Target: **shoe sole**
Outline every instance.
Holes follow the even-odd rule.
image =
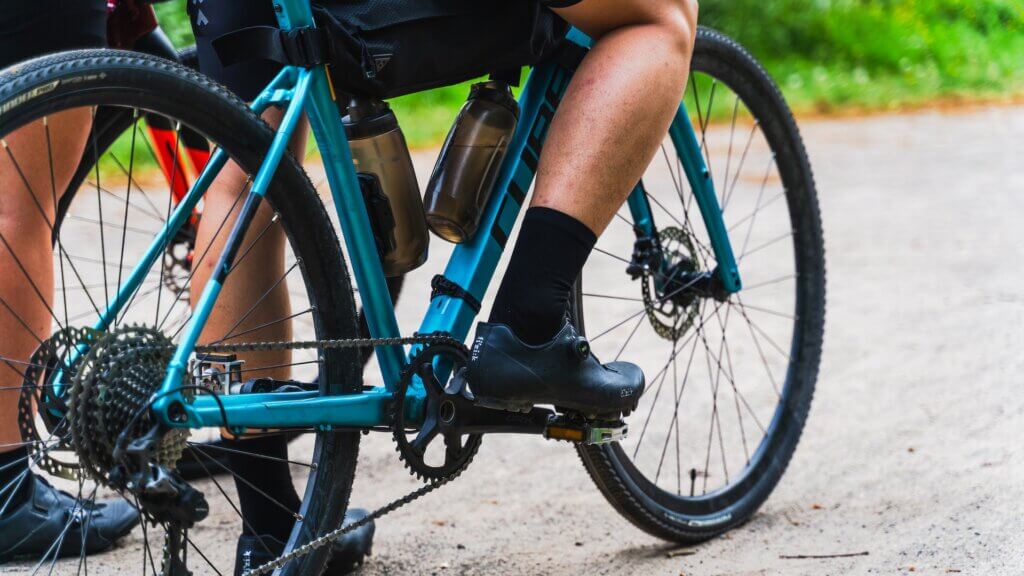
[[[558,412],[575,412],[583,415],[587,420],[614,420],[625,417],[637,409],[639,402],[639,397],[628,407],[619,412],[606,413],[591,409],[593,407],[582,408],[564,405],[556,405],[551,402],[534,402],[525,403],[478,396],[474,399],[476,405],[486,408],[518,413],[528,413],[538,405],[555,405]]]

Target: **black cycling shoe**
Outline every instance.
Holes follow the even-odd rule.
[[[339,576],[349,574],[356,570],[372,552],[372,542],[375,529],[374,523],[370,522],[337,540],[332,547],[331,556],[324,572],[324,576]],[[240,576],[248,571],[280,557],[286,544],[269,535],[258,536],[242,535],[238,539],[234,576]],[[361,509],[348,509],[345,518],[345,525],[364,518],[368,513]]]
[[[53,487],[42,477],[32,474],[25,480],[31,483],[31,496],[17,508],[5,511],[0,520],[0,563],[22,556],[39,558],[46,554],[52,555],[56,552],[58,557],[78,555],[83,551],[89,555],[111,548],[116,541],[128,534],[140,521],[139,513],[124,500],[116,500],[92,503],[79,501],[72,496]],[[63,542],[59,549],[53,550],[54,543],[63,536]],[[64,532],[70,520],[71,526]]]
[[[616,417],[634,410],[644,390],[644,376],[640,368],[629,362],[613,362],[603,365],[592,355],[588,341],[578,334],[568,321],[550,342],[536,346],[525,344],[505,324],[479,323],[465,377],[477,404],[485,407],[524,412],[539,404],[552,404],[562,410],[576,411],[588,417]]]

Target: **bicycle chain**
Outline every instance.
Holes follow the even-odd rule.
[[[331,543],[341,537],[416,500],[455,479],[461,474],[462,470],[458,470],[448,476],[425,485],[375,510],[363,518],[346,526],[341,527],[319,537],[278,558],[246,572],[241,576],[258,576],[269,573],[283,566],[291,560],[305,555],[323,546]]]
[[[206,353],[246,352],[286,349],[291,350],[317,350],[363,348],[375,348],[381,346],[446,344],[468,351],[462,342],[445,333],[438,333],[405,337],[344,339],[286,342],[281,341],[195,346],[195,352]],[[277,558],[244,573],[243,576],[258,576],[269,573],[283,566],[292,560],[307,555],[315,550],[331,543],[343,536],[414,501],[457,478],[464,471],[463,467],[444,477],[431,482],[378,508],[363,518],[348,525],[340,527],[308,542]],[[410,364],[405,370],[414,370],[415,364]]]

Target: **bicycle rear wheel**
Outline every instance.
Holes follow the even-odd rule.
[[[748,520],[774,489],[795,450],[808,413],[820,361],[825,307],[825,267],[820,217],[812,173],[795,123],[779,91],[761,66],[741,47],[717,31],[699,29],[685,101],[715,185],[745,288],[724,301],[672,289],[675,273],[715,270],[714,254],[676,152],[668,139],[643,180],[662,249],[661,271],[635,280],[625,273],[637,238],[627,208],[623,208],[600,240],[583,273],[572,308],[580,326],[585,322],[592,347],[601,359],[624,359],[640,364],[648,378],[648,388],[631,420],[630,436],[623,442],[577,449],[588,472],[612,505],[638,527],[658,537],[685,543],[708,539]]]
[[[183,67],[158,58],[113,51],[75,51],[33,60],[0,74],[0,139],[4,140],[2,168],[26,175],[10,194],[29,193],[35,198],[54,242],[53,271],[55,291],[24,276],[49,316],[45,333],[30,333],[43,350],[54,341],[49,334],[75,335],[74,328],[93,326],[174,208],[170,191],[141,135],[148,117],[166,119],[177,137],[186,133],[201,134],[212,147],[224,150],[241,171],[235,203],[244,197],[274,134],[242,102],[211,81]],[[265,340],[270,327],[287,325],[288,340],[354,338],[358,336],[354,299],[341,249],[322,204],[299,164],[285,156],[265,197],[273,217],[250,229],[234,266],[239,267],[256,244],[275,236],[283,239],[283,264],[272,289],[253,296],[237,323],[223,333],[203,335],[206,341],[236,343]],[[340,525],[346,509],[356,464],[359,433],[296,430],[309,433],[303,456],[289,460],[302,499],[285,553]],[[52,369],[32,372],[40,366],[33,358],[0,357],[0,361],[21,371],[24,413],[32,414],[32,404],[45,404],[32,421],[39,439],[28,438],[33,466],[50,471],[51,462],[62,461],[69,465],[55,470],[71,480],[59,483],[87,503],[109,491],[76,466],[63,399],[49,394]],[[268,375],[318,383],[320,395],[361,393],[361,360],[358,350],[331,350],[287,357],[284,363],[251,354],[244,368],[248,376]],[[164,280],[166,272],[158,259],[130,300],[117,313],[111,330],[132,331],[131,326],[144,326],[175,342],[190,314],[187,291],[172,291]],[[19,150],[19,133],[48,130],[72,115],[92,123],[91,137],[99,136],[94,123],[103,109],[119,111],[116,117],[132,119],[120,138],[103,147],[92,141],[88,169],[60,164],[81,159],[55,153],[48,136],[42,152]],[[216,546],[219,530],[212,541],[192,537],[185,545],[188,561],[200,573],[232,573],[233,544]],[[114,553],[141,556],[122,564],[153,573],[161,563],[163,525],[145,525],[142,536]],[[212,477],[194,485],[207,495],[213,513],[241,527],[233,488]],[[47,169],[54,173],[79,174],[78,189],[68,194],[59,222],[47,211],[60,204],[54,178],[47,179],[45,189],[36,191],[27,182],[37,181],[28,166]],[[292,575],[320,575],[331,549],[323,547],[286,565],[276,573]],[[61,541],[39,563],[55,566],[59,557],[71,556],[68,571],[84,564],[80,542]],[[213,448],[195,442],[184,445],[211,469],[218,466]],[[283,293],[292,307],[269,318],[270,295]],[[231,209],[219,218],[213,243],[229,234]],[[196,255],[195,268],[217,259],[217,249]],[[192,270],[181,281],[186,290],[194,279]],[[20,311],[4,301],[3,308],[16,317]],[[282,505],[269,497],[266,506]],[[79,518],[69,516],[68,527]]]

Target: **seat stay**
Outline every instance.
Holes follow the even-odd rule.
[[[285,114],[266,155],[252,182],[239,214],[232,227],[213,274],[206,283],[172,357],[162,383],[153,401],[152,412],[166,425],[195,426],[197,417],[189,402],[185,401],[181,383],[185,378],[189,360],[210,315],[250,225],[271,183],[304,110],[314,78],[310,70],[291,70],[286,67],[263,91],[253,104],[254,110],[259,111],[273,104],[286,105]],[[212,160],[188,196],[201,197],[223,166],[223,162],[216,163]],[[185,208],[192,209],[183,202],[175,212],[182,212]],[[294,78],[294,87],[288,88],[285,84]],[[227,156],[219,151],[216,156]]]

